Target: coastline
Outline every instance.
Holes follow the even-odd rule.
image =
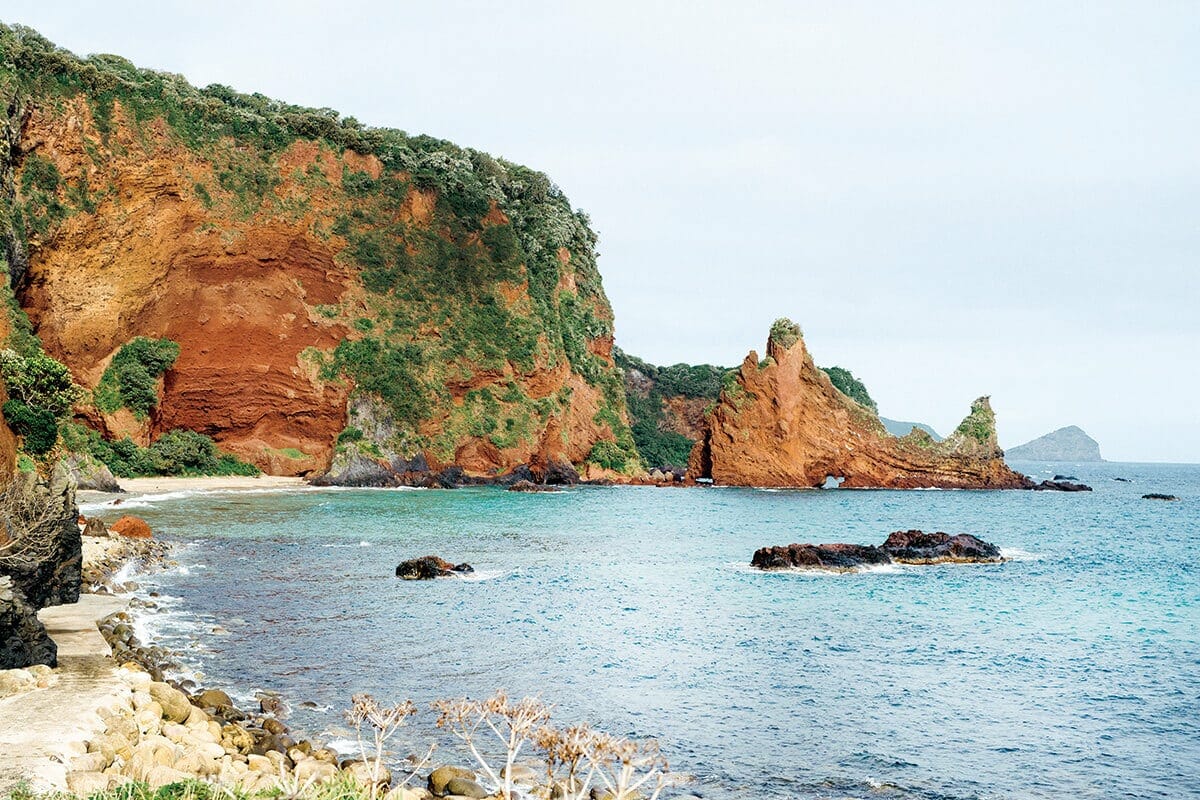
[[[408,700],[386,707],[367,694],[355,694],[345,718],[357,742],[314,738],[287,726],[288,697],[263,691],[240,707],[230,696],[245,686],[207,687],[202,674],[181,672],[183,654],[138,637],[139,622],[160,612],[157,592],[139,593],[140,576],[175,567],[172,543],[153,538],[131,538],[111,533],[107,536],[83,535],[84,593],[77,603],[45,609],[45,620],[65,658],[58,668],[34,672],[36,683],[0,700],[0,798],[66,797],[119,800],[133,791],[206,792],[200,785],[218,788],[232,800],[248,800],[275,795],[322,800],[332,794],[343,800],[504,800],[561,797],[566,800],[627,795],[617,774],[605,775],[606,767],[620,769],[619,754],[637,748],[639,768],[631,774],[659,790],[678,783],[652,741],[636,744],[598,732],[586,734],[581,745],[594,765],[595,779],[559,775],[554,756],[516,758],[518,747],[496,761],[468,748],[474,759],[432,760],[438,741],[432,730],[419,737],[430,744],[423,756],[390,754],[385,742],[418,708]],[[519,741],[550,752],[561,744],[545,744],[544,736],[564,737],[572,730],[532,726],[550,719],[550,708],[536,698],[512,699],[501,690],[489,699],[440,700],[431,707],[440,715],[436,726],[458,736],[490,719],[525,726]],[[141,493],[259,488],[243,479],[150,479],[134,487]],[[298,478],[268,481],[272,489],[300,485]]]
[[[256,476],[166,477],[124,478],[119,480],[121,487],[125,490],[124,494],[109,493],[90,490],[80,490],[80,496],[93,497],[121,497],[184,491],[212,491],[301,487],[308,485],[303,478],[296,477],[264,475]]]

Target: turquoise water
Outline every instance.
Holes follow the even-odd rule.
[[[1015,492],[773,491],[730,489],[581,488],[563,494],[517,494],[486,487],[446,491],[359,490],[205,494],[123,506],[145,517],[164,538],[180,541],[184,569],[151,579],[167,610],[149,623],[215,686],[281,690],[293,705],[292,723],[314,734],[341,735],[340,711],[355,691],[420,701],[505,688],[516,694],[542,694],[562,721],[585,719],[610,732],[658,738],[674,769],[695,777],[684,791],[711,798],[1080,798],[1200,796],[1200,583],[1195,554],[1200,541],[1200,466],[1016,465],[1039,479],[1064,470],[1095,486],[1093,494]],[[890,531],[910,528],[970,532],[999,545],[1015,559],[1002,565],[907,567],[849,575],[753,572],[746,565],[756,547],[793,542],[881,542]],[[397,561],[429,552],[477,567],[475,579],[409,583],[392,577]],[[414,750],[431,729],[426,717],[410,730]],[[1178,504],[1142,500],[1151,490],[1179,495]]]

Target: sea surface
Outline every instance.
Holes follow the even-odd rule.
[[[453,490],[301,490],[170,495],[84,509],[111,518],[124,511],[144,516],[162,538],[179,542],[180,569],[142,579],[142,590],[159,592],[160,610],[142,621],[142,630],[179,651],[204,682],[247,698],[256,690],[279,690],[293,707],[289,723],[308,734],[347,739],[341,713],[356,691],[426,704],[440,697],[489,694],[499,687],[551,701],[560,722],[586,721],[615,734],[658,739],[674,770],[691,778],[681,791],[707,798],[1200,798],[1200,465],[1014,464],[1038,480],[1063,472],[1094,486],[1093,493],[605,488],[579,488],[556,494],[519,494],[488,487]],[[1000,545],[1012,560],[1001,565],[898,567],[853,574],[757,572],[746,565],[756,547],[794,542],[881,543],[891,531],[914,528],[972,533]],[[431,553],[476,567],[472,578],[410,583],[393,577],[399,560]],[[416,718],[396,748],[403,756],[434,736],[431,713]],[[1180,503],[1141,500],[1147,491],[1176,494]],[[467,756],[449,749],[438,760],[471,763]]]

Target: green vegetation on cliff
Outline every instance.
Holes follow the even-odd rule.
[[[611,443],[595,458],[633,470],[639,464],[619,376],[607,355],[613,319],[596,264],[596,237],[585,214],[572,208],[562,191],[540,172],[435,138],[364,125],[329,109],[309,109],[216,85],[198,89],[178,75],[142,69],[115,55],[74,56],[24,26],[0,26],[0,90],[8,99],[8,133],[32,107],[67,109],[84,102],[99,136],[83,140],[93,178],[62,174],[51,159],[0,148],[0,175],[14,190],[0,193],[0,231],[19,285],[31,248],[50,240],[66,218],[94,210],[116,194],[109,163],[134,141],[145,150],[184,148],[212,170],[198,170],[189,197],[212,212],[214,229],[268,217],[306,226],[362,284],[336,303],[312,307],[315,313],[350,330],[343,345],[311,355],[321,379],[352,381],[356,392],[378,396],[396,419],[392,441],[376,443],[398,450],[429,449],[441,459],[451,458],[466,436],[484,436],[499,448],[535,443],[552,418],[566,415],[572,396],[558,388],[539,398],[520,387],[531,376],[565,367],[597,390],[596,436]],[[153,364],[118,354],[95,393],[96,406],[108,412],[125,405],[141,419],[155,406]],[[294,144],[318,150],[306,166],[296,168]],[[490,392],[465,399],[463,387]],[[303,191],[280,191],[288,181]]]
[[[835,388],[851,399],[874,412],[878,413],[876,402],[872,399],[864,384],[848,370],[838,366],[820,368],[828,375]]]
[[[97,431],[77,423],[66,423],[62,429],[63,444],[69,451],[90,455],[108,467],[115,476],[125,478],[160,476],[196,476],[255,475],[260,473],[256,467],[220,450],[210,437],[190,430],[178,429],[167,432],[147,448],[140,447],[129,438],[112,441],[105,440]]]
[[[51,453],[59,439],[59,423],[69,415],[72,405],[82,396],[65,365],[39,351],[25,357],[11,349],[0,350],[0,375],[3,379],[9,399],[3,405],[3,416],[13,431],[21,437],[24,452],[39,458]]]
[[[158,403],[157,379],[174,364],[180,352],[180,345],[168,339],[153,339],[145,337],[137,337],[121,347],[110,362],[94,392],[94,402],[101,411],[112,413],[123,407],[128,408],[137,420],[145,419]]]
[[[995,415],[986,396],[978,399],[972,403],[970,414],[964,419],[947,440],[959,439],[995,447]]]
[[[787,318],[778,318],[772,325],[769,334],[768,343],[775,343],[789,350],[803,335],[800,325]]]
[[[724,379],[732,371],[718,366],[678,364],[666,367],[658,367],[618,349],[614,351],[616,363],[624,371],[626,400],[632,427],[632,434],[643,463],[648,466],[682,468],[686,467],[694,440],[670,428],[665,406],[666,399],[678,397],[714,401],[720,393]]]

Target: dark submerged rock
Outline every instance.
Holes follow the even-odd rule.
[[[882,546],[847,544],[798,544],[760,548],[754,554],[750,565],[762,569],[805,568],[843,570],[851,570],[865,566],[895,563],[914,564],[959,563],[998,563],[1005,560],[997,546],[967,534],[950,535],[942,532],[928,533],[918,530],[892,532]]]
[[[573,485],[579,483],[579,474],[570,463],[559,460],[551,460],[546,465],[542,477],[542,483],[549,485]]]
[[[866,565],[890,564],[889,555],[873,545],[838,544],[790,544],[792,545],[760,548],[754,554],[750,565],[763,569],[775,569],[797,567],[832,569],[852,569]]]
[[[515,492],[546,493],[555,493],[561,491],[554,487],[535,483],[527,480],[522,480],[509,485],[507,490]]]
[[[1174,495],[1159,493],[1149,493],[1143,495],[1141,499],[1172,501],[1179,501],[1178,497]]]
[[[1051,479],[1054,481],[1068,481],[1077,482],[1078,480],[1077,476],[1063,475],[1057,474]]]
[[[893,532],[881,547],[894,561],[907,564],[956,563],[997,563],[1004,560],[998,547],[969,534],[952,535],[942,532],[928,533],[918,530]]]
[[[1091,487],[1085,484],[1060,481],[1044,481],[1031,487],[1035,491],[1086,492],[1093,491]]]
[[[8,577],[0,577],[0,669],[11,669],[27,667],[36,664],[57,666],[57,647],[36,615],[36,610]]]
[[[456,565],[435,555],[430,555],[407,560],[398,565],[395,573],[397,577],[409,580],[424,580],[453,575],[469,573],[474,571],[471,565],[464,563]]]

